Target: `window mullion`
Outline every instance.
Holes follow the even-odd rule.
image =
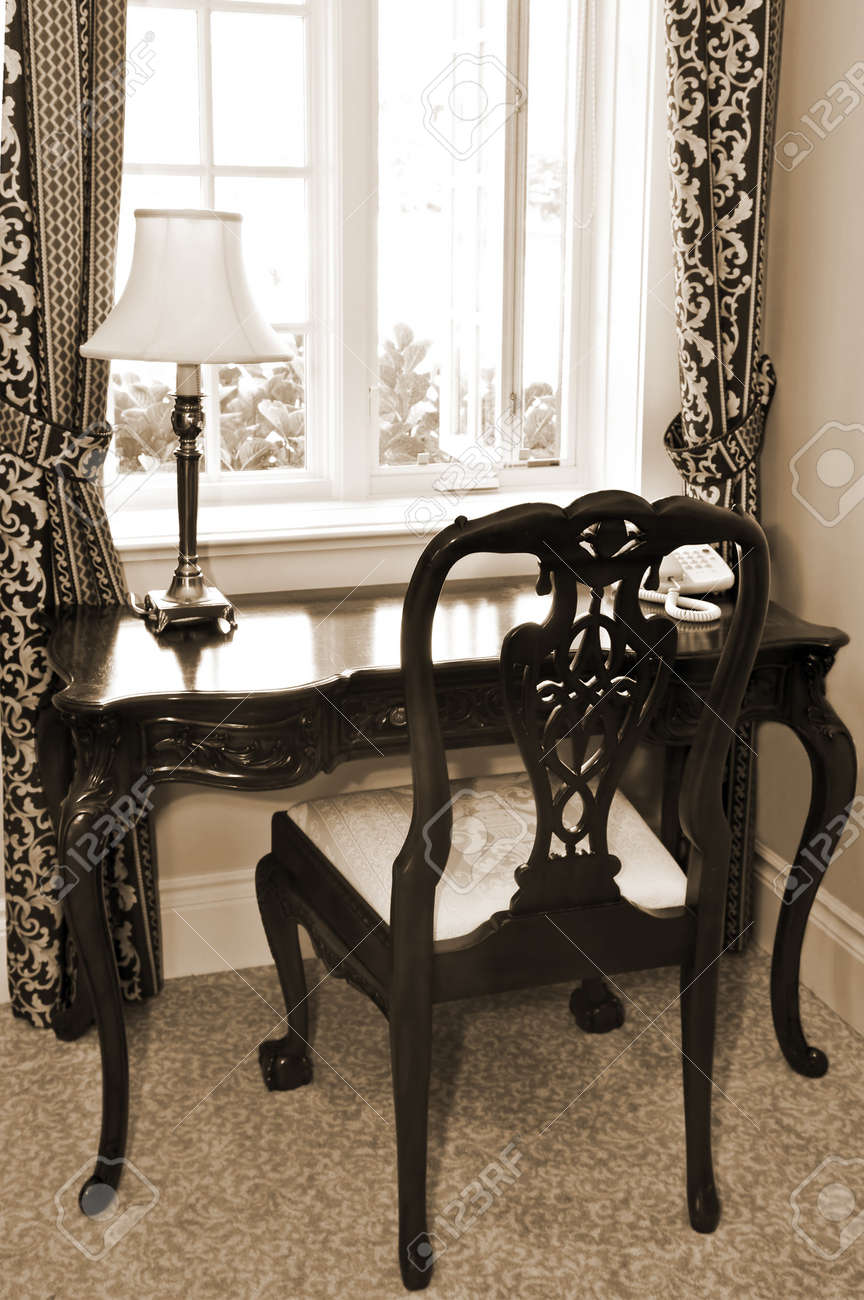
[[[596,130],[598,116],[607,122],[612,114],[598,102],[602,94],[614,106],[617,65],[614,60],[604,64],[604,81],[598,86],[596,64],[604,36],[611,50],[617,49],[618,3],[600,8],[595,0],[579,0],[571,27],[568,80],[574,88],[569,106],[568,127],[572,144],[568,161],[565,203],[566,225],[566,310],[561,393],[562,455],[577,463],[589,481],[606,481],[605,452],[606,439],[585,439],[583,432],[594,428],[608,431],[605,395],[608,386],[611,343],[608,327],[608,301],[611,258],[602,267],[598,259],[599,248],[611,250],[611,192],[602,198]],[[603,375],[598,375],[593,353],[603,358]],[[601,348],[596,343],[600,327],[606,332]],[[611,142],[604,152],[611,155]],[[584,364],[590,353],[593,362]]]
[[[579,22],[587,0],[572,0],[568,6],[566,45],[568,57],[564,111],[564,167],[562,179],[562,198],[561,261],[564,268],[564,289],[560,338],[559,368],[560,384],[559,388],[560,430],[559,450],[564,458],[567,451],[572,451],[573,431],[564,426],[564,386],[573,376],[573,355],[568,343],[567,319],[572,315],[572,299],[577,290],[572,269],[574,228],[590,230],[594,214],[590,210],[581,212],[575,219],[571,210],[576,189],[572,180],[577,158],[581,159],[584,172],[585,128],[577,116],[585,111],[585,94],[580,102],[573,89],[582,83],[575,82],[572,71],[574,46],[577,39],[586,39],[584,27]],[[596,165],[595,110],[593,97],[591,103],[591,185]],[[592,62],[591,89],[588,93],[593,96],[596,69]],[[585,51],[586,65],[596,52],[592,42],[591,51]]]
[[[504,226],[504,270],[503,279],[501,388],[500,401],[501,423],[512,446],[522,415],[522,350],[524,315],[525,235],[527,188],[527,113],[530,109],[530,97],[524,93],[527,89],[529,42],[529,0],[508,0],[507,39],[507,67],[524,91],[519,109],[508,118],[505,129]]]
[[[215,205],[213,162],[213,122],[211,18],[209,6],[204,5],[198,8],[199,146],[202,166],[201,179],[201,198],[205,208],[213,209]],[[218,368],[209,364],[203,368],[202,379],[205,410],[205,479],[215,481],[221,472],[221,450],[219,417]]]
[[[351,0],[340,5],[338,112],[340,189],[334,246],[339,262],[334,297],[340,328],[336,343],[341,421],[332,441],[335,453],[334,492],[340,498],[367,496],[372,466],[376,464],[378,443],[377,278],[378,101],[377,0]]]
[[[594,53],[587,45],[593,13],[587,13],[592,0],[573,0],[570,7],[567,38],[568,88],[565,123],[565,165],[562,190],[563,223],[564,307],[560,369],[560,450],[562,461],[575,461],[577,431],[590,427],[588,404],[591,386],[586,380],[582,360],[588,346],[592,278],[591,253],[593,210],[584,208],[592,200],[596,159],[593,155],[586,166],[586,111],[594,112],[588,97],[594,94],[593,74],[589,65]],[[589,72],[592,79],[588,88]]]

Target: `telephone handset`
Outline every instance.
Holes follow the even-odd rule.
[[[720,607],[710,601],[690,599],[694,593],[714,593],[727,590],[734,585],[734,574],[714,548],[705,544],[679,547],[661,560],[658,590],[640,587],[639,596],[644,600],[663,604],[670,617],[686,622],[705,623],[721,618]]]

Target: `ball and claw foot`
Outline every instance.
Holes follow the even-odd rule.
[[[313,1075],[313,1066],[308,1057],[288,1054],[281,1039],[264,1041],[259,1047],[259,1063],[266,1087],[272,1091],[285,1091],[292,1090],[310,1083]]]
[[[720,1214],[720,1204],[715,1185],[712,1181],[704,1187],[699,1189],[688,1195],[688,1208],[691,1225],[695,1231],[706,1234],[713,1233],[718,1225]]]
[[[569,1003],[570,1010],[580,1028],[587,1033],[605,1033],[621,1027],[624,1023],[624,1009],[620,1000],[604,985],[598,998],[596,990],[589,991],[584,983],[573,990]]]

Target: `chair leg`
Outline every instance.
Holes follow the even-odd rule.
[[[290,901],[281,888],[278,869],[271,859],[265,858],[259,863],[256,873],[256,887],[260,912],[286,1004],[287,1032],[282,1038],[264,1041],[259,1048],[259,1063],[267,1089],[275,1091],[291,1090],[311,1082],[313,1073],[312,1062],[306,1054],[309,1032],[306,982],[299,941],[297,919],[290,914]]]
[[[714,1180],[711,1138],[712,1073],[717,1002],[718,966],[716,960],[705,968],[687,960],[681,968],[681,1009],[688,1207],[691,1225],[697,1232],[710,1233],[716,1229],[720,1215],[720,1204]]]
[[[391,1014],[390,1038],[397,1144],[399,1225],[399,1260],[404,1285],[411,1290],[425,1288],[431,1280],[434,1252],[427,1230],[426,1205],[426,1177],[429,1079],[431,1062],[431,1005],[418,998],[409,1014],[401,1014],[394,1008]]]

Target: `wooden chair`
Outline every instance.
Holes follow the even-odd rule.
[[[389,1018],[398,1155],[399,1257],[405,1287],[418,1290],[430,1281],[432,1254],[426,1220],[427,1105],[433,1003],[623,971],[680,964],[687,1183],[690,1221],[698,1232],[712,1232],[720,1218],[709,1137],[718,962],[722,947],[730,835],[721,795],[725,759],[760,637],[768,600],[769,564],[765,535],[754,519],[681,496],[655,502],[620,492],[599,492],[580,498],[566,509],[544,504],[517,506],[474,521],[458,520],[428,543],[408,586],[402,614],[402,661],[411,750],[412,789],[360,793],[308,803],[273,817],[272,848],[257,870],[258,901],[286,1001],[288,1034],[260,1047],[268,1087],[285,1090],[310,1082],[306,990],[296,925],[305,925],[322,959],[373,1000]],[[540,562],[539,592],[553,594],[546,622],[521,625],[507,634],[499,657],[506,716],[525,765],[525,773],[450,784],[437,711],[431,645],[433,617],[444,580],[457,561],[478,552],[533,553]],[[624,765],[660,707],[675,657],[677,625],[638,602],[640,579],[678,545],[722,541],[737,545],[740,556],[735,610],[686,767],[680,798],[680,821],[690,846],[687,876],[617,789]]]

